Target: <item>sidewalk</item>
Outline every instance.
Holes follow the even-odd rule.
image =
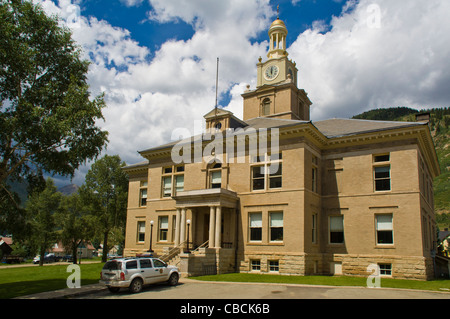
[[[74,289],[67,288],[59,290],[53,291],[44,292],[30,295],[22,296],[13,299],[62,299],[67,298],[84,295],[101,291],[108,289],[105,285],[99,284],[93,284],[91,285],[86,285],[79,288],[72,288]]]

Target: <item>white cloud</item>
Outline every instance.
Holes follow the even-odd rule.
[[[447,88],[450,80],[450,67],[448,58],[450,54],[450,44],[447,40],[450,29],[448,18],[450,11],[450,3],[437,0],[421,1],[360,0],[347,2],[342,16],[332,18],[330,32],[323,33],[322,24],[318,23],[316,27],[301,34],[288,50],[300,68],[299,87],[305,88],[313,102],[312,111],[313,120],[335,117],[348,117],[369,109],[381,107],[407,106],[413,108],[444,107],[450,104],[450,92]],[[374,16],[378,11],[382,16]]]
[[[105,92],[108,108],[104,110],[105,122],[98,124],[110,132],[109,154],[119,154],[127,163],[135,163],[142,160],[137,151],[169,142],[173,128],[184,126],[193,131],[194,122],[214,107],[215,95],[216,58],[220,57],[219,89],[221,94],[229,92],[232,98],[227,108],[242,118],[242,94],[248,82],[255,89],[257,58],[266,54],[267,42],[258,43],[251,40],[261,33],[265,34],[275,13],[269,5],[269,0],[250,1],[196,0],[148,0],[154,10],[147,14],[151,23],[166,23],[180,20],[192,25],[195,32],[190,39],[183,41],[168,40],[149,58],[150,51],[132,39],[128,30],[112,26],[108,22],[82,16],[76,1],[62,0],[56,5],[51,0],[40,0],[47,12],[59,14],[73,30],[74,38],[83,48],[87,58],[92,62],[88,77],[94,95]],[[313,120],[334,117],[348,117],[370,108],[402,105],[416,107],[448,106],[450,73],[448,58],[450,54],[448,15],[450,11],[450,3],[438,0],[416,1],[362,0],[358,2],[353,0],[345,2],[343,14],[331,20],[331,28],[320,21],[314,22],[312,28],[299,35],[290,34],[290,39],[296,39],[288,49],[290,56],[299,66],[299,87],[305,89],[313,102],[312,111]],[[379,28],[369,9],[369,5],[377,5],[381,14]],[[141,1],[121,0],[128,6],[139,5]],[[78,184],[86,170],[83,166],[77,179]]]
[[[80,7],[68,0],[59,1],[58,5],[49,0],[39,1],[47,12],[59,15],[73,31],[73,37],[83,48],[86,58],[92,62],[88,76],[93,96],[105,91],[107,107],[104,111],[105,123],[99,123],[109,134],[108,154],[119,154],[127,163],[134,163],[142,160],[137,151],[169,142],[173,128],[184,126],[193,132],[195,122],[215,106],[215,93],[216,58],[220,56],[220,78],[219,87],[221,95],[232,88],[233,106],[240,95],[239,89],[245,85],[240,82],[250,82],[256,75],[256,65],[258,56],[264,54],[268,42],[251,44],[250,39],[256,37],[258,32],[265,31],[271,22],[269,17],[273,13],[269,5],[269,0],[249,1],[194,0],[189,2],[178,0],[170,1],[150,0],[154,10],[149,15],[153,22],[162,23],[170,21],[182,20],[193,25],[195,33],[191,39],[184,41],[170,40],[163,44],[150,61],[148,48],[141,46],[131,38],[128,30],[112,26],[107,21],[100,21],[93,17],[88,18],[80,15]],[[75,181],[82,184],[82,178],[86,172],[86,167],[81,167]],[[126,6],[139,5],[140,1],[125,1]]]
[[[119,0],[120,2],[129,7],[134,6],[138,6],[144,1],[142,0]]]

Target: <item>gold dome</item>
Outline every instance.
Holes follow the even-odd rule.
[[[279,26],[278,25],[282,26],[286,28],[285,23],[281,20],[277,18],[271,25],[271,28],[275,26]]]
[[[278,31],[286,34],[288,33],[287,30],[286,26],[284,22],[278,18],[271,24],[271,25],[269,29],[269,34],[275,31]]]

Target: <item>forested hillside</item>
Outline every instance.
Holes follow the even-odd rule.
[[[437,213],[437,220],[441,229],[446,228],[450,226],[450,108],[435,108],[422,110],[418,113],[431,113],[430,126],[441,170],[441,175],[437,177],[434,181],[435,208]],[[415,121],[415,116],[419,111],[406,107],[396,107],[398,108],[376,109],[352,117],[356,119],[385,120],[390,121]]]

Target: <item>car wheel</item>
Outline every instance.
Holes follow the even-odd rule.
[[[111,293],[115,293],[119,292],[120,288],[121,287],[108,287],[108,289]]]
[[[173,286],[177,285],[179,278],[178,274],[176,273],[172,273],[168,281],[169,285]]]
[[[138,278],[135,278],[131,283],[129,289],[132,293],[138,293],[142,290],[143,284],[143,283],[142,279]]]

